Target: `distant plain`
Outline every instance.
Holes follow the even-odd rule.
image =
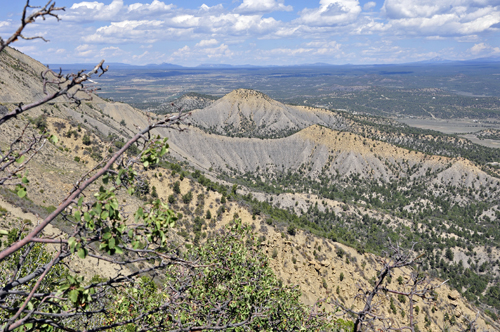
[[[279,101],[290,104],[341,110],[356,114],[365,114],[392,118],[414,127],[433,130],[449,134],[465,134],[476,143],[492,147],[499,147],[495,140],[480,140],[470,133],[486,129],[500,129],[500,62],[471,62],[465,63],[387,65],[357,66],[352,65],[338,66],[328,66],[228,68],[125,69],[115,69],[111,66],[110,71],[98,80],[98,85],[101,89],[99,96],[128,103],[140,109],[154,111],[159,105],[171,102],[189,91],[221,97],[237,88],[244,88],[258,90]]]

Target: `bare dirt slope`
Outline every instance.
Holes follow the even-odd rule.
[[[346,129],[349,122],[334,112],[310,108],[296,107],[283,104],[258,91],[245,89],[238,89],[233,91],[204,109],[194,111],[192,117],[194,124],[214,133],[231,136],[252,136],[256,137],[263,136],[282,137],[311,125],[317,124],[336,129]]]
[[[418,178],[433,174],[431,181],[435,183],[465,186],[478,186],[490,183],[498,186],[499,182],[467,160],[433,156],[397,147],[391,144],[373,140],[353,133],[337,131],[314,125],[288,137],[277,139],[237,138],[208,134],[196,128],[192,128],[183,134],[165,130],[165,135],[169,137],[173,153],[183,160],[187,160],[197,167],[207,170],[211,168],[230,173],[234,170],[241,173],[252,172],[275,172],[302,171],[313,178],[319,175],[331,175],[348,176],[356,173],[361,177],[385,182],[403,177]]]

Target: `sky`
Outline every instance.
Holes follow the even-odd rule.
[[[459,60],[500,56],[500,0],[273,0],[207,0],[203,1],[117,0],[84,1],[56,0],[56,6],[65,6],[66,10],[60,14],[60,22],[53,18],[39,19],[25,30],[25,37],[40,35],[51,41],[34,40],[15,42],[12,46],[44,63],[90,63],[104,59],[108,62],[118,62],[140,65],[165,62],[188,66],[203,64],[264,65],[292,65],[322,62],[332,64],[378,64],[414,62],[437,58]],[[0,0],[0,36],[6,39],[18,28],[24,4],[22,0]],[[44,5],[48,0],[31,0],[30,5]]]

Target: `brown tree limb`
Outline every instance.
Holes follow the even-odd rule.
[[[47,16],[55,17],[58,21],[60,20],[59,16],[54,12],[60,11],[64,11],[66,7],[55,7],[55,3],[53,0],[49,0],[44,7],[39,10],[34,12],[27,17],[27,12],[29,8],[38,8],[29,5],[29,0],[27,0],[25,5],[23,9],[21,20],[21,24],[15,32],[5,42],[0,36],[0,52],[2,52],[7,46],[16,41],[20,38],[26,40],[41,39],[46,42],[49,41],[42,37],[43,36],[26,37],[22,34],[27,25],[34,23],[36,19],[41,17],[44,21]]]

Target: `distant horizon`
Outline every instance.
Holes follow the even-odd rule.
[[[458,61],[500,56],[500,3],[496,1],[461,0],[457,1],[403,0],[233,0],[224,2],[216,0],[103,0],[89,1],[55,0],[57,5],[67,7],[60,15],[61,22],[51,18],[30,24],[25,31],[26,37],[41,36],[51,41],[46,43],[41,40],[18,40],[13,46],[44,63],[71,63],[99,61],[103,58],[111,62],[141,65],[156,63],[173,63],[188,67],[195,67],[201,63],[271,66],[276,65],[291,66],[321,62],[337,65],[405,64],[440,58]],[[24,1],[12,1],[2,4],[0,15],[0,36],[7,38],[18,28]],[[30,6],[44,6],[47,0],[31,0]]]
[[[151,63],[140,65],[131,64],[120,62],[105,61],[105,63],[109,65],[119,65],[129,67],[154,67],[169,66],[189,69],[190,68],[200,68],[202,67],[208,69],[212,68],[216,69],[220,69],[223,67],[255,67],[259,68],[280,67],[290,67],[313,66],[319,67],[324,66],[387,66],[429,64],[445,64],[477,62],[494,63],[500,63],[500,56],[498,57],[484,57],[462,60],[452,60],[440,58],[434,58],[415,62],[395,63],[377,63],[355,64],[350,63],[340,64],[334,64],[322,62],[284,65],[276,65],[272,64],[266,65],[261,65],[247,64],[235,65],[227,63],[202,63],[192,66],[186,66],[174,63],[162,62],[164,63]],[[94,65],[94,62],[69,62],[67,63],[47,63],[44,65]]]

